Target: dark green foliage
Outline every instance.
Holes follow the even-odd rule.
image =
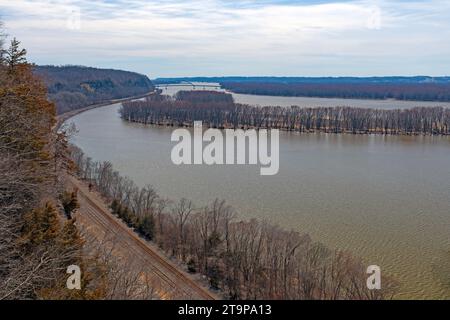
[[[139,227],[138,222],[138,220],[134,212],[126,206],[122,205],[118,200],[113,200],[112,204],[111,205],[112,213],[117,216],[123,221],[131,228],[137,228]]]
[[[133,213],[132,212],[128,207],[122,206],[121,206],[119,211],[118,214],[119,218],[120,218],[130,227],[134,227],[135,218]]]
[[[212,288],[215,290],[221,289],[220,288],[220,282],[222,278],[223,280],[223,274],[217,264],[213,264],[209,266],[207,270],[207,274],[211,288]]]
[[[111,204],[111,206],[110,206],[113,213],[116,214],[117,214],[117,210],[120,205],[119,201],[116,199],[114,199]]]
[[[20,49],[20,43],[15,37],[11,42],[10,47],[6,50],[2,50],[2,58],[4,63],[8,66],[9,72],[12,72],[15,66],[26,63],[26,56],[27,52],[26,49]]]
[[[152,240],[154,236],[155,228],[155,223],[154,218],[152,215],[146,214],[143,218],[139,219],[137,231],[148,240]]]
[[[197,272],[197,268],[196,265],[197,265],[194,259],[192,258],[187,262],[188,272],[191,273],[195,273]]]

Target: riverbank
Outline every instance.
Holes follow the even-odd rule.
[[[73,117],[79,114],[93,109],[110,105],[118,103],[126,102],[127,101],[131,101],[144,98],[155,93],[155,91],[153,91],[146,94],[130,97],[118,99],[109,100],[94,104],[81,108],[62,113],[62,114],[57,115],[57,121],[55,127],[57,130],[61,127],[63,123],[72,117]]]
[[[346,135],[373,135],[396,136],[450,136],[450,133],[434,134],[427,132],[423,133],[409,132],[386,132],[374,130],[360,131],[355,132],[350,130],[340,131],[333,130],[332,128],[316,129],[306,129],[298,130],[300,129],[274,128],[266,127],[248,126],[248,125],[236,127],[232,125],[223,125],[221,126],[206,126],[206,128],[218,129],[220,130],[231,129],[238,130],[236,129],[249,130],[253,129],[258,130],[264,130],[277,129],[283,132],[289,133],[310,134],[316,134],[320,133],[337,135],[341,134]],[[168,121],[155,123],[156,122],[148,122],[137,120],[121,119],[128,122],[152,127],[171,128],[177,127],[180,128],[194,128],[194,122],[184,122],[181,124],[176,125]]]
[[[313,238],[332,248],[343,248],[364,259],[366,263],[379,265],[386,274],[390,274],[401,282],[402,288],[397,298],[442,299],[450,297],[448,289],[441,287],[443,275],[434,272],[437,261],[446,261],[444,254],[450,247],[448,236],[450,225],[449,209],[450,183],[446,169],[450,153],[448,136],[397,136],[337,134],[301,134],[297,132],[280,132],[280,171],[276,176],[260,177],[257,166],[175,166],[169,158],[174,144],[169,141],[174,128],[144,125],[123,121],[118,114],[119,105],[94,109],[71,118],[79,130],[71,140],[96,161],[109,161],[122,174],[131,178],[141,188],[150,183],[162,195],[175,199],[188,198],[200,206],[206,205],[216,198],[227,199],[244,219],[264,219],[285,228],[309,233]]]
[[[181,91],[173,98],[163,95],[159,95],[151,99],[123,103],[120,113],[123,120],[149,124],[167,125],[178,127],[192,126],[195,121],[202,121],[206,127],[224,129],[230,128],[237,129],[276,129],[284,131],[307,133],[319,132],[328,133],[336,133],[398,135],[450,135],[450,109],[439,107],[420,107],[408,109],[397,109],[391,110],[367,108],[343,107],[304,107],[293,106],[289,108],[273,106],[261,107],[236,103],[231,95],[223,92],[213,91]]]

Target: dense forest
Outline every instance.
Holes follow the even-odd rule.
[[[14,39],[8,47],[3,49],[3,41],[0,37],[0,211],[0,300],[11,299],[121,299],[136,298],[140,299],[153,298],[143,294],[143,290],[137,290],[135,265],[131,264],[107,253],[103,243],[82,234],[73,215],[79,207],[76,190],[70,189],[65,181],[66,173],[72,171],[73,167],[67,144],[67,129],[56,130],[56,106],[47,100],[47,91],[44,83],[33,73],[32,66],[26,61],[26,50],[21,48],[19,42]],[[66,290],[67,267],[71,265],[76,265],[83,269],[80,290]]]
[[[436,77],[422,76],[404,77],[400,76],[378,77],[268,77],[270,76],[262,77],[228,76],[230,77],[192,77],[170,78],[158,78],[154,80],[154,84],[170,84],[184,82],[199,82],[222,83],[234,82],[243,83],[261,83],[296,84],[300,83],[325,84],[365,84],[369,83],[376,84],[411,84],[434,83],[450,83],[450,77]]]
[[[209,205],[199,208],[186,198],[175,201],[162,197],[150,185],[140,188],[131,180],[120,175],[109,162],[96,162],[84,155],[79,148],[72,146],[72,157],[78,169],[79,177],[95,185],[98,191],[110,201],[111,212],[145,238],[153,241],[168,255],[185,264],[190,273],[199,273],[206,276],[212,288],[220,290],[227,299],[391,299],[397,289],[396,283],[391,279],[383,277],[381,290],[369,290],[366,285],[367,273],[363,263],[346,252],[327,248],[323,244],[312,241],[308,235],[284,229],[264,221],[252,220],[239,220],[236,212],[225,201],[215,200]]]
[[[166,78],[156,79],[155,84],[162,84],[188,82],[206,82],[219,83],[223,88],[236,93],[247,94],[281,96],[315,97],[332,98],[377,99],[390,99],[420,101],[431,101],[450,102],[450,77],[435,77],[417,76],[415,77],[367,77],[363,78],[355,77],[318,77],[314,78],[308,77],[220,77]]]
[[[203,121],[207,126],[217,128],[271,128],[291,131],[310,132],[375,134],[413,134],[446,135],[450,134],[450,109],[439,107],[390,110],[343,107],[321,107],[313,108],[289,107],[258,107],[234,103],[231,95],[222,92],[206,91],[193,91],[189,93],[181,92],[174,98],[148,98],[144,101],[136,101],[124,103],[120,111],[123,119],[129,121],[153,124],[176,126],[187,126],[192,125],[194,120]]]
[[[327,98],[343,98],[366,99],[391,99],[402,100],[425,101],[435,101],[446,102],[450,101],[450,83],[350,83],[274,83],[252,82],[222,82],[221,86],[226,89],[236,93],[261,95],[284,96],[318,97]]]
[[[47,84],[49,99],[56,104],[58,114],[75,109],[81,108],[91,104],[99,103],[110,100],[142,95],[146,94],[154,90],[152,82],[144,75],[126,71],[107,69],[102,69],[79,66],[34,66],[34,73],[41,78]]]

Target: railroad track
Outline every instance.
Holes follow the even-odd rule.
[[[72,185],[78,189],[80,207],[79,214],[82,219],[78,220],[88,228],[94,226],[100,229],[106,234],[113,234],[118,250],[122,249],[124,254],[128,256],[131,261],[135,259],[145,264],[150,275],[158,280],[161,287],[158,291],[166,293],[160,298],[173,299],[214,300],[218,298],[215,295],[192,279],[184,272],[167,259],[155,251],[146,241],[141,238],[132,230],[117,218],[112,215],[107,207],[97,199],[95,195],[88,191],[86,187],[76,178],[69,176],[69,180]]]

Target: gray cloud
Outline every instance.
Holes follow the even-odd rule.
[[[404,1],[360,1],[328,2],[316,4],[311,1],[300,5],[295,1],[240,1],[232,5],[224,1],[154,1],[135,0],[127,1],[80,1],[22,0],[8,1],[0,0],[1,15],[6,24],[8,33],[18,37],[28,49],[31,59],[38,63],[83,64],[130,69],[155,76],[240,74],[313,75],[428,74],[449,74],[450,48],[448,41],[450,4],[446,1],[437,0],[408,2]],[[78,11],[81,18],[78,25]]]

